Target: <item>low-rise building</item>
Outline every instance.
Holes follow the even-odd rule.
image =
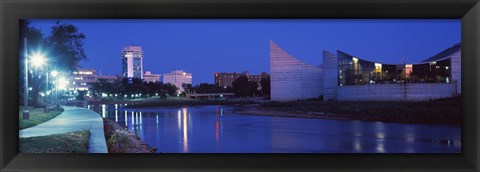
[[[93,83],[97,82],[102,79],[108,82],[114,82],[122,78],[117,76],[103,75],[98,76],[95,69],[77,69],[79,70],[73,72],[73,75],[70,82],[69,81],[68,89],[71,93],[76,94],[78,90],[79,91],[86,91],[86,96],[90,95],[90,91]]]
[[[159,82],[160,80],[160,74],[152,74],[151,71],[145,71],[145,73],[143,75],[144,82]]]
[[[182,70],[175,70],[171,72],[163,74],[163,82],[165,83],[169,83],[173,84],[178,88],[177,92],[180,93],[186,90],[181,86],[184,84],[192,84],[192,73],[188,73]]]
[[[215,72],[214,75],[214,83],[225,88],[228,87],[232,87],[233,82],[241,76],[248,76],[246,77],[250,80],[248,81],[254,81],[260,83],[261,79],[263,78],[267,78],[269,75],[265,72],[263,72],[259,75],[251,75],[247,72],[249,71],[244,71],[240,73],[235,72],[231,73],[221,72]]]

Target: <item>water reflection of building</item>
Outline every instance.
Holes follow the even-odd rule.
[[[419,63],[405,64],[388,64],[369,61],[346,53],[338,50],[336,55],[327,51],[323,51],[323,63],[322,68],[309,65],[289,54],[271,40],[270,45],[271,87],[272,100],[292,100],[324,97],[326,99],[351,100],[425,100],[455,96],[461,94],[461,44],[459,43]]]

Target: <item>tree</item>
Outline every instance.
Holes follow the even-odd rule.
[[[164,84],[162,86],[162,90],[166,92],[165,93],[171,96],[174,95],[176,95],[176,92],[178,88],[173,84],[169,83]]]
[[[223,87],[213,84],[204,83],[200,83],[200,84],[193,87],[193,89],[195,92],[196,93],[221,93],[225,92],[225,89]]]
[[[262,93],[263,96],[267,96],[270,95],[271,86],[270,83],[270,76],[268,76],[264,78],[261,78],[260,82]]]
[[[247,76],[243,75],[242,75],[233,82],[232,85],[236,96],[241,97],[253,96],[252,95],[251,84],[248,80]]]
[[[193,88],[192,84],[189,84],[183,83],[182,86],[186,93],[187,94],[189,94],[193,92],[194,91]]]
[[[20,38],[20,50],[19,54],[21,54],[21,62],[20,72],[19,83],[23,88],[25,84],[24,78],[25,80],[25,67],[23,59],[25,58],[24,49],[25,49],[24,44],[24,38],[27,38],[27,44],[28,54],[30,54],[37,50],[41,49],[45,43],[44,36],[40,29],[35,27],[31,26],[31,22],[25,19],[20,21],[20,26],[19,30]],[[37,71],[31,76],[29,76],[29,87],[32,87],[31,95],[32,99],[32,106],[37,107],[39,106],[38,100],[39,92],[42,88],[41,88],[43,80],[43,76],[42,78],[36,77],[32,77],[38,75]],[[20,93],[23,98],[24,89],[20,89]]]
[[[63,71],[68,71],[70,72],[76,70],[79,66],[80,61],[88,59],[84,51],[83,42],[86,37],[83,33],[80,33],[77,27],[71,24],[61,23],[57,21],[55,26],[51,27],[51,34],[47,40],[50,49],[49,58],[49,63],[54,62],[56,69]]]
[[[101,96],[102,93],[109,94],[115,94],[115,92],[114,85],[106,80],[107,79],[99,79],[97,82],[93,83],[91,89],[93,93],[94,97],[98,97]]]

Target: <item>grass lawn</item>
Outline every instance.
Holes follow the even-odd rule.
[[[39,124],[47,121],[59,115],[63,112],[63,109],[61,108],[58,110],[49,109],[49,112],[47,113],[44,112],[44,108],[35,108],[29,107],[30,114],[30,118],[27,120],[22,119],[23,113],[23,106],[19,107],[19,129],[23,129],[27,128],[32,127]]]
[[[79,131],[67,133],[36,137],[26,138],[19,138],[19,149],[21,153],[88,153],[88,146],[90,134],[89,130],[82,130],[84,131]]]

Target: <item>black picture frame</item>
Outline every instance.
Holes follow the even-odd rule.
[[[303,0],[299,1],[289,0],[265,0],[259,1],[241,0],[138,0],[117,1],[111,0],[41,0],[37,1],[27,0],[0,0],[1,21],[0,34],[0,74],[0,171],[7,171],[208,171],[233,171],[237,170],[260,171],[479,171],[480,167],[479,130],[479,98],[480,20],[480,4],[478,0],[355,0]],[[326,18],[371,19],[402,19],[406,18],[441,19],[462,19],[462,104],[462,154],[456,154],[166,154],[26,154],[18,153],[18,115],[18,99],[19,87],[18,83],[19,71],[19,18],[84,19],[106,18],[139,19],[155,18],[224,19],[303,19]]]

